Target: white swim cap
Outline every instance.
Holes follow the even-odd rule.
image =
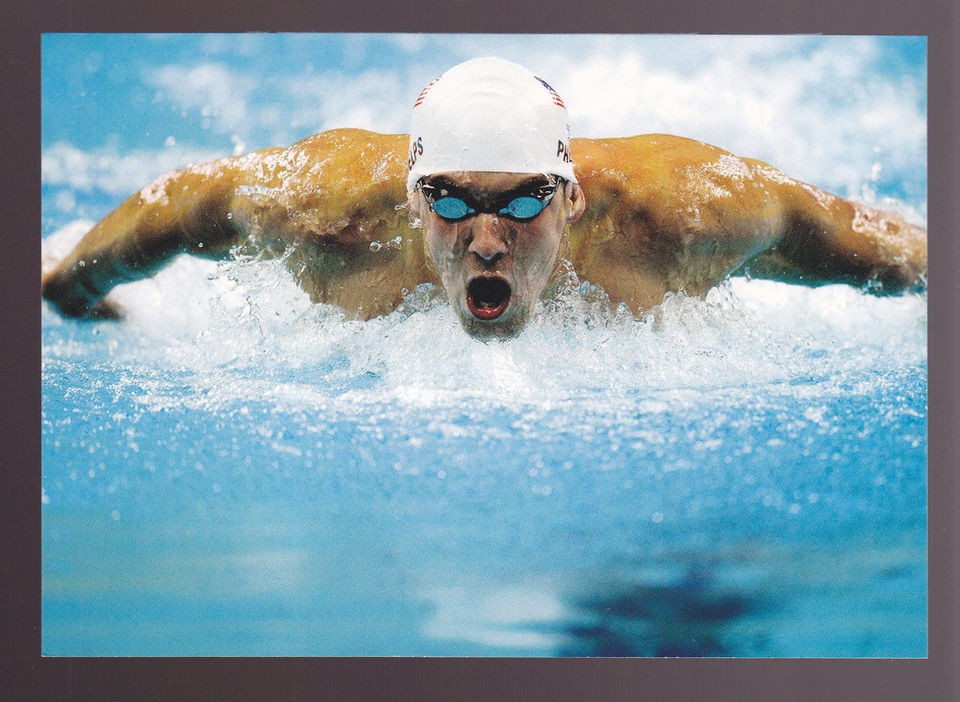
[[[469,171],[552,174],[576,183],[569,147],[569,129],[566,109],[560,96],[545,82],[520,65],[496,58],[477,58],[455,66],[423,88],[414,105],[410,136],[408,191],[423,177],[440,172]]]

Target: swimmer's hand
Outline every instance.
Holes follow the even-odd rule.
[[[108,299],[104,299],[99,302],[82,320],[99,321],[120,321],[124,319],[124,313],[122,307]]]
[[[63,275],[59,260],[49,256],[43,256],[41,263],[41,295],[64,317],[94,321],[109,320],[120,320],[124,318],[123,308],[113,301],[101,296],[77,280],[72,281]]]

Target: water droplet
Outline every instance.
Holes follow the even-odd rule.
[[[380,251],[381,250],[383,246],[380,242],[376,241],[370,243],[369,247],[371,251],[376,252]]]

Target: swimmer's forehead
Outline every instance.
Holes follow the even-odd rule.
[[[535,188],[553,184],[557,178],[541,173],[524,173],[490,172],[481,171],[467,172],[462,171],[432,174],[424,178],[425,182],[434,187],[447,187],[464,190],[493,191],[509,191],[526,188]]]

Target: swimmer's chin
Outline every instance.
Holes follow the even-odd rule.
[[[491,320],[482,320],[467,312],[458,312],[458,317],[462,327],[467,334],[476,340],[485,342],[494,341],[506,341],[516,337],[526,328],[530,315],[526,310],[518,309],[508,317],[504,316]]]

